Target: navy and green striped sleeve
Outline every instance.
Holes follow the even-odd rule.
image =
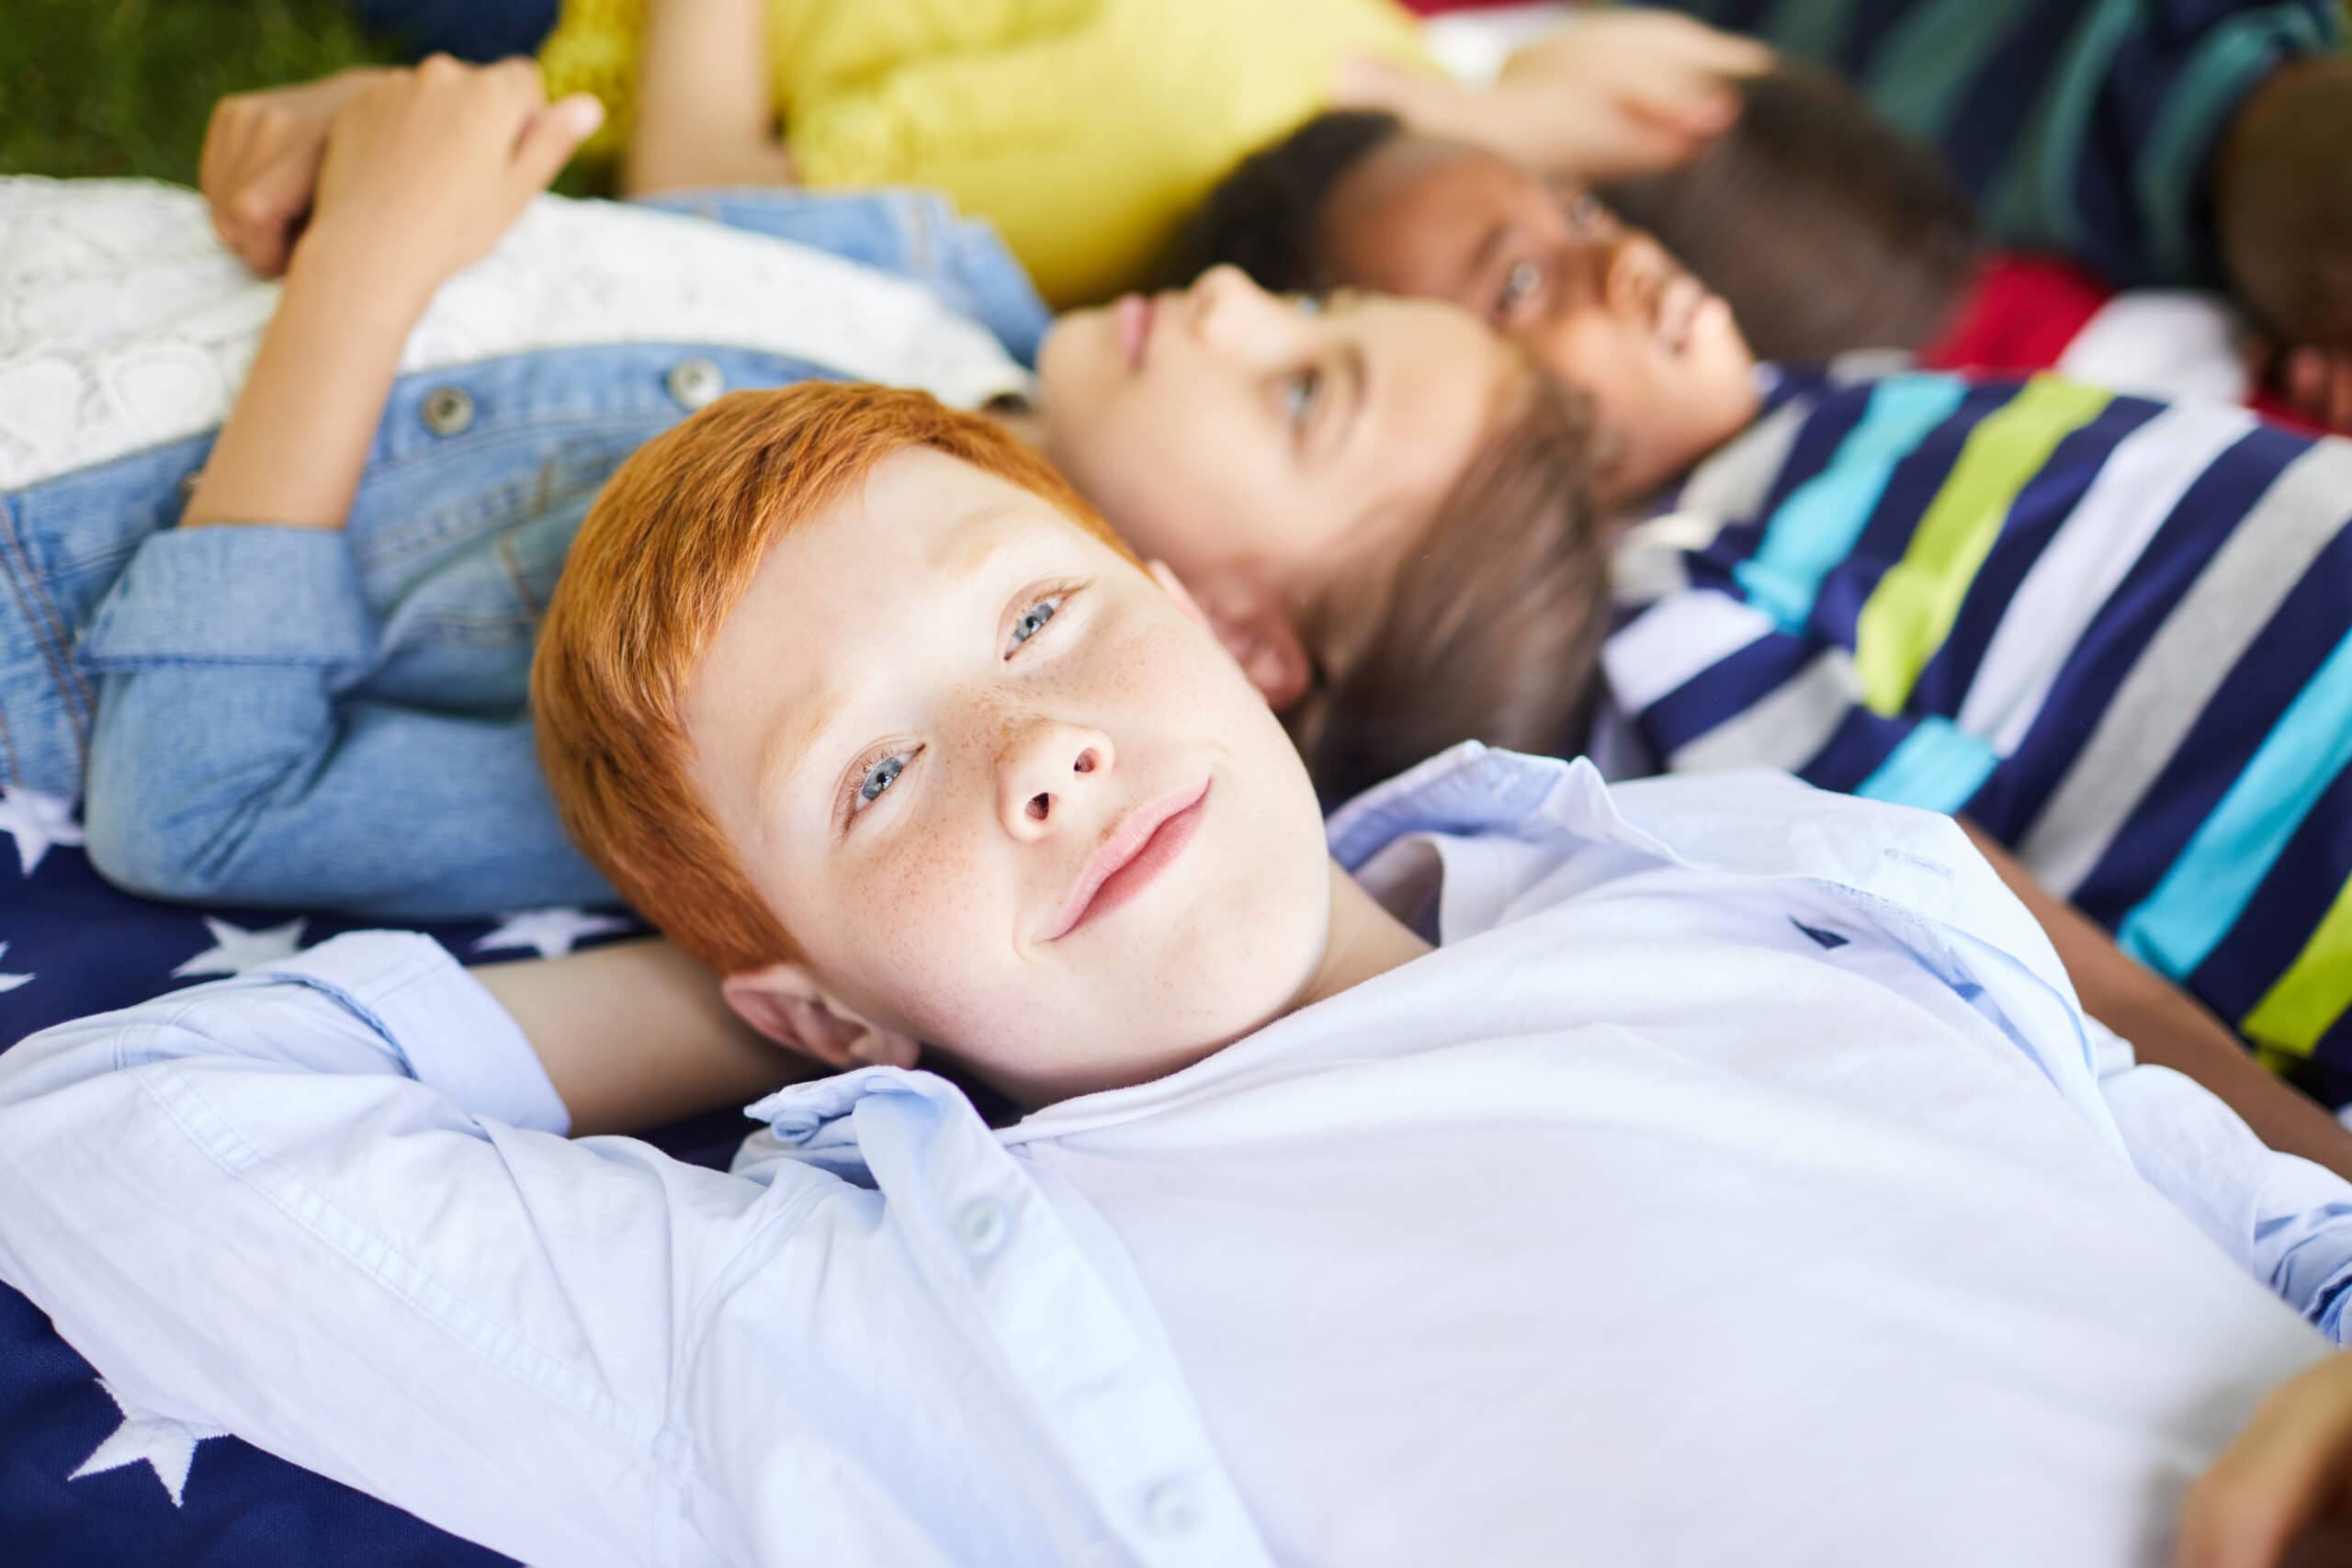
[[[2209,163],[2239,106],[2278,64],[2341,46],[2344,17],[2336,0],[1661,0],[1724,28],[1759,35],[1789,55],[1839,68],[1895,123],[1939,148],[2005,244],[2074,255],[2116,285],[2211,286],[2221,280],[2212,229]]]

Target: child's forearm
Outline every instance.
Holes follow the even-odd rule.
[[[279,302],[246,379],[187,506],[183,527],[232,522],[336,529],[348,513],[407,337],[432,290],[376,260],[365,245],[317,231],[298,246]]]
[[[793,1080],[816,1076],[821,1068],[756,1034],[729,1010],[716,978],[665,940],[616,944],[552,959],[493,964],[472,971],[522,1027],[570,1113],[572,1134],[638,1131],[714,1108],[741,1106]]]
[[[765,0],[661,0],[650,6],[640,58],[637,117],[623,162],[622,186],[628,194],[640,195],[686,187],[795,183],[793,161],[775,127]]]

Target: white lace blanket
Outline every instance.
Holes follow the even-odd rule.
[[[402,371],[422,370],[546,347],[622,343],[721,344],[805,357],[863,379],[926,389],[959,407],[1026,388],[1026,376],[983,329],[944,309],[920,288],[807,248],[687,217],[616,203],[539,197],[491,255],[445,284],[404,349]],[[62,181],[26,176],[0,178],[0,491],[211,428],[225,417],[277,298],[278,285],[256,279],[220,245],[194,191],[144,181]]]

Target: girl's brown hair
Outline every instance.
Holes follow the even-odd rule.
[[[1585,737],[1610,611],[1606,539],[1595,500],[1596,462],[1586,400],[1532,367],[1521,389],[1415,542],[1377,581],[1319,614],[1309,645],[1321,645],[1322,679],[1286,720],[1328,807],[1464,739],[1542,755],[1573,754]]]

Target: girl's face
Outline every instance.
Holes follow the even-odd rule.
[[[1613,440],[1617,467],[1611,488],[1624,498],[1645,494],[1669,479],[1752,421],[1758,407],[1755,361],[1729,310],[1645,233],[1624,228],[1580,187],[1554,185],[1492,152],[1406,133],[1391,139],[1340,179],[1322,220],[1322,244],[1331,274],[1363,287],[1454,301],[1527,345],[1548,370],[1592,398],[1599,425]]]
[[[1166,560],[1195,589],[1235,573],[1252,574],[1295,604],[1306,604],[1365,577],[1409,543],[1474,455],[1529,369],[1522,355],[1466,311],[1444,302],[1340,295],[1319,299],[1271,297],[1232,267],[1216,267],[1187,289],[1069,313],[1057,321],[1039,355],[1046,451],[1143,557]]]

